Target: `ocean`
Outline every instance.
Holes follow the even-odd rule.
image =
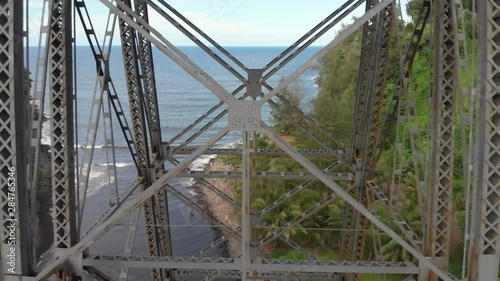
[[[163,141],[169,141],[220,101],[218,98],[160,51],[154,48],[153,55]],[[216,239],[216,234],[208,222],[197,214],[192,215],[188,207],[175,198],[169,197],[169,208],[173,250],[173,256],[190,256],[204,248]],[[109,206],[110,188],[108,177],[104,133],[101,125],[97,134],[96,145],[82,223],[83,234]],[[78,138],[77,143],[79,147],[85,145],[85,139],[96,81],[95,62],[89,47],[85,46],[76,47],[77,106]],[[123,255],[128,234],[131,226],[139,217],[135,244],[131,255],[143,256],[147,255],[143,211],[132,214],[97,241],[90,248],[90,254]],[[187,56],[205,71],[228,91],[233,92],[241,82],[198,47],[179,47]],[[120,193],[135,180],[137,173],[116,118],[113,118],[117,180]],[[287,47],[227,47],[226,49],[250,69],[262,68]],[[110,73],[126,115],[131,126],[127,92],[120,46],[114,46],[111,51],[110,64]],[[318,91],[314,78],[318,76],[317,69],[311,68],[299,77],[295,83],[301,91],[303,97],[301,106],[306,112],[311,110],[311,103]],[[279,79],[292,73],[321,48],[309,47],[266,82],[273,87],[279,84]],[[192,179],[173,180],[171,184],[187,196],[195,201],[199,199],[193,186],[196,182]],[[201,145],[227,124],[227,118],[223,118],[189,145]],[[217,146],[228,146],[240,140],[240,132],[231,132],[217,143]],[[173,145],[178,144],[185,140],[210,120],[227,107],[223,106]],[[195,160],[189,168],[200,170],[215,156],[205,155]],[[148,270],[129,270],[129,280],[139,280],[148,274]],[[34,47],[30,49],[30,68],[33,80],[37,51]],[[43,130],[42,143],[49,143],[49,127],[46,122]],[[267,105],[263,110],[264,121],[270,121],[270,109]],[[220,249],[210,252],[210,256],[220,256],[224,253]],[[117,276],[120,270],[102,269],[107,273]],[[48,112],[47,105],[44,111]]]

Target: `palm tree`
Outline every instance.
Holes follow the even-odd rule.
[[[417,208],[418,204],[418,195],[415,187],[406,187],[402,194],[400,204],[397,211],[401,216],[413,230],[417,236],[422,237],[422,222],[419,208]],[[405,250],[399,243],[391,238],[386,233],[381,233],[380,237],[382,244],[381,252],[385,261],[411,261],[412,257],[410,253]],[[377,208],[377,212],[381,215],[382,221],[399,234],[401,234],[401,231],[397,225],[387,212],[385,208],[380,205]]]

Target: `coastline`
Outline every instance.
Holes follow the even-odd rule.
[[[194,189],[197,191],[199,199],[209,211],[211,215],[215,217],[220,221],[235,228],[238,226],[238,222],[235,216],[235,208],[230,203],[226,201],[218,195],[211,191],[203,184],[198,182],[194,185]],[[208,182],[231,198],[235,199],[233,188],[236,182],[236,179],[221,179],[206,179]],[[231,237],[221,245],[223,256],[232,257],[236,257],[240,255],[241,251],[241,245],[235,238]],[[225,164],[216,158],[210,160],[208,164],[206,164],[204,170],[213,171],[228,171],[233,168],[229,165]],[[216,234],[216,239],[220,238],[225,233],[217,227],[213,227]]]

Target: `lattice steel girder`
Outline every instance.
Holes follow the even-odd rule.
[[[202,184],[207,188],[216,194],[220,197],[227,202],[229,202],[233,207],[240,208],[241,204],[234,199],[230,197],[225,193],[222,191],[217,187],[216,187],[206,180],[201,178],[200,183]],[[179,164],[179,161],[173,158],[170,162],[175,165]],[[186,169],[189,173],[190,169]]]
[[[391,3],[379,15],[379,21],[375,23],[377,27],[376,41],[374,45],[376,49],[373,55],[377,58],[372,66],[374,67],[370,83],[371,85],[369,91],[373,92],[369,96],[367,109],[365,117],[366,130],[363,138],[366,143],[364,147],[364,168],[367,172],[367,177],[370,178],[376,164],[375,160],[377,153],[377,145],[381,135],[382,117],[386,93],[386,82],[387,70],[389,63],[389,53],[391,48],[392,38],[392,31],[395,19],[395,4]]]
[[[27,150],[29,146],[26,140],[25,135],[27,128],[28,104],[24,78],[25,73],[23,47],[23,1],[11,0],[0,2],[0,57],[4,58],[0,62],[0,69],[2,74],[0,78],[0,204],[0,221],[1,227],[0,238],[2,267],[4,275],[29,275],[31,268],[31,238],[28,218],[31,209],[28,203],[28,197]]]
[[[454,159],[455,128],[456,124],[455,119],[456,112],[455,107],[455,98],[458,93],[457,88],[460,81],[458,66],[458,46],[456,41],[457,25],[454,0],[435,0],[434,5],[435,26],[434,31],[434,46],[440,46],[434,48],[434,77],[432,101],[432,115],[431,146],[427,203],[428,208],[427,219],[427,232],[425,248],[426,255],[433,257],[436,263],[440,263],[440,268],[447,269],[449,260],[452,214]]]
[[[337,23],[337,20],[341,20],[343,15],[349,14],[360,6],[364,1],[352,1],[347,1],[335,11],[324,19],[317,25],[306,33],[298,40],[274,59],[270,62],[262,69],[264,72],[271,68],[274,65],[284,58],[286,58],[281,62],[274,68],[265,74],[264,79],[265,80],[270,77],[278,71],[281,67],[285,65],[289,62],[301,52],[310,45],[317,39],[327,32],[333,25]],[[300,47],[298,46],[308,38],[312,38],[305,43]],[[331,24],[326,24],[333,19],[335,19]],[[296,50],[291,54],[289,53]],[[289,54],[290,54],[287,58],[286,56]],[[336,16],[341,15],[338,17]]]
[[[251,141],[250,132],[246,131],[242,131],[242,140],[243,144],[242,159],[242,169],[243,171],[241,179],[242,183],[242,191],[241,222],[241,258],[239,268],[242,273],[242,281],[246,281],[249,273],[250,269],[255,270],[251,263],[252,263],[251,259],[253,258],[250,245],[252,239],[250,210],[251,208],[250,187],[251,173],[251,158],[250,151]]]
[[[118,8],[107,0],[99,0],[110,9],[118,14],[118,16],[129,24],[148,39],[159,49],[201,83],[209,89],[222,100],[228,104],[232,104],[236,101],[234,97],[224,89],[208,75],[198,67],[190,60],[185,56],[157,31],[141,19],[137,17],[135,13],[129,8],[124,5],[120,2],[116,2]],[[366,13],[340,34],[329,44],[315,55],[285,80],[277,87],[263,97],[259,102],[262,105],[268,101],[282,90],[287,85],[305,71],[316,63],[322,57],[355,31],[358,28],[388,5],[391,1],[385,0]],[[145,28],[141,28],[135,21],[139,22]],[[133,19],[128,16],[130,15],[135,17]],[[123,13],[120,9],[124,9]]]
[[[337,151],[330,149],[330,145],[324,141],[292,115],[279,106],[273,101],[271,99],[270,103],[272,108],[276,110],[281,114],[283,114],[292,122],[295,127],[300,129],[308,136],[319,144],[327,151],[332,151],[332,153],[346,164],[350,166],[350,162],[341,154],[335,154]],[[176,154],[183,149],[213,125],[217,122],[221,120],[229,111],[227,108],[212,119],[206,124],[192,135],[185,141],[167,154],[163,160],[158,163],[161,164],[172,155]],[[171,143],[178,139],[183,135],[193,128],[209,115],[216,108],[223,104],[222,102],[217,105],[211,109],[204,115],[198,119],[170,141],[169,143]],[[246,94],[238,98],[239,101],[243,100],[247,98],[247,94]],[[334,138],[333,134],[329,134],[330,138]],[[233,94],[238,91],[237,90],[233,92]],[[239,90],[241,88],[244,86],[240,86]],[[262,92],[260,96],[263,96]]]
[[[299,149],[298,152],[305,156],[310,157],[325,157],[344,158],[344,151],[340,150],[327,150],[305,149]],[[210,148],[203,154],[212,155],[241,155],[243,149],[233,148],[218,148]],[[270,156],[284,156],[288,155],[282,150],[278,149],[262,149],[258,148],[256,149],[252,149],[252,153],[259,155]],[[182,155],[189,154],[196,150],[198,147],[186,147],[179,150],[175,147],[172,146],[167,148],[167,154],[170,154],[170,152],[177,150],[176,154]]]
[[[391,3],[369,22],[365,24],[363,32],[363,45],[359,73],[356,105],[353,132],[353,160],[359,170],[355,184],[358,188],[352,193],[364,206],[368,208],[368,198],[365,183],[372,175],[378,141],[380,137],[382,112],[385,99],[385,92],[386,72],[389,54],[392,28],[394,20],[394,3]],[[344,229],[348,229],[343,235],[343,259],[350,260],[363,260],[368,219],[352,208],[348,203],[346,207]],[[343,276],[343,280],[359,280],[359,275],[355,274]],[[374,6],[378,1],[367,1],[367,10]]]
[[[50,77],[49,83],[50,91],[51,148],[52,172],[52,201],[53,208],[52,213],[54,224],[54,237],[56,247],[62,249],[71,248],[78,240],[78,234],[76,230],[76,202],[74,153],[73,98],[73,68],[72,45],[72,8],[71,1],[63,0],[52,0],[50,10],[51,14],[50,19],[49,45]]]
[[[334,280],[335,274],[324,273],[306,272],[297,272],[293,273],[279,272],[274,273],[272,272],[261,274],[260,278],[268,278],[271,280],[284,280],[288,281],[295,280],[293,281],[310,280]],[[233,271],[197,270],[192,270],[188,271],[180,271],[183,276],[203,276],[201,277],[209,276],[201,281],[210,281],[224,279],[234,280],[241,277],[241,272],[237,271]],[[260,280],[258,276],[256,280]]]
[[[500,83],[499,79],[500,73],[500,28],[498,20],[500,16],[500,0],[486,0],[479,2],[479,34],[480,42],[479,83],[478,108],[477,114],[476,137],[477,151],[474,174],[475,178],[472,212],[471,239],[469,257],[469,281],[494,281],[498,279],[500,262]]]
[[[121,42],[126,82],[127,86],[134,138],[137,156],[136,154],[139,171],[139,175],[147,177],[147,172],[144,170],[149,167],[150,161],[148,148],[147,129],[144,108],[144,96],[140,80],[138,55],[135,30],[128,22],[120,18],[119,21]],[[122,5],[131,6],[131,0],[121,0],[119,1]]]
[[[151,147],[153,155],[153,161],[158,162],[163,158],[161,129],[157,95],[153,56],[151,44],[140,32],[137,36],[138,43],[137,45],[139,54],[139,58],[141,69],[141,75],[144,98],[146,117],[147,115],[149,133],[151,140]],[[161,254],[167,256],[172,255],[171,235],[169,225],[169,218],[168,199],[166,191],[155,195],[156,219],[160,225],[157,229],[157,234],[159,238],[161,246]],[[135,0],[135,9],[139,17],[146,22],[149,22],[148,8],[144,0]],[[166,277],[169,279],[172,273],[168,272]],[[151,178],[148,184],[154,180]]]
[[[362,45],[357,87],[357,91],[354,116],[354,122],[352,136],[352,141],[353,149],[355,149],[356,144],[361,142],[364,124],[366,116],[365,112],[367,108],[368,96],[371,92],[369,88],[370,84],[370,76],[375,69],[372,68],[374,59],[377,59],[374,53],[377,49],[375,45],[376,44],[377,26],[378,14],[365,23],[363,27]],[[366,0],[366,11],[370,10],[375,4],[379,2],[378,0]]]
[[[266,179],[283,180],[290,179],[288,180],[305,179],[316,179],[315,176],[308,172],[271,172],[259,171],[254,173],[254,177],[257,179]],[[237,179],[242,177],[242,172],[230,171],[188,171],[183,173],[179,173],[176,177],[185,178],[232,178]],[[352,173],[340,173],[326,172],[325,175],[333,180],[340,181],[352,181],[354,177]],[[163,172],[167,174],[167,171]]]
[[[120,18],[119,21],[124,67],[128,93],[134,137],[134,141],[137,154],[138,173],[140,177],[144,177],[145,181],[140,190],[145,190],[154,179],[150,178],[149,169],[151,161],[149,151],[147,134],[148,134],[145,110],[145,101],[140,72],[139,59],[136,31],[128,22]],[[144,203],[144,213],[146,225],[146,231],[148,251],[149,255],[154,256],[162,255],[162,249],[170,250],[170,241],[162,241],[165,235],[157,230],[155,226],[160,224],[158,222],[160,218],[157,208],[164,206],[163,194],[158,194]],[[153,281],[163,280],[163,275],[159,269],[153,268],[151,272],[151,277]],[[132,4],[130,0],[120,0],[121,5],[130,9]]]
[[[349,272],[372,273],[401,274],[417,274],[419,270],[414,264],[401,262],[361,262],[339,261],[309,261],[283,260],[264,259],[252,261],[251,268],[256,269],[259,273],[278,272],[305,272],[326,273]],[[114,267],[125,266],[133,268],[147,268],[151,267],[166,268],[181,270],[199,269],[200,270],[241,270],[241,259],[229,258],[210,258],[206,257],[202,258],[190,257],[143,257],[121,256],[89,256],[83,260],[84,266],[112,266]]]
[[[185,17],[166,2],[162,0],[157,0],[161,3],[175,15],[180,19],[188,24],[189,27],[200,34],[211,44],[218,50],[232,60],[235,64],[241,68],[246,72],[248,72],[248,68],[244,65],[237,59],[215,41],[202,31],[202,30],[192,23]],[[149,4],[152,1],[148,0],[147,0]]]
[[[340,14],[333,22],[329,24],[304,45],[287,58],[284,62],[280,64],[257,83],[263,85],[268,89],[272,91],[273,89],[264,82],[268,79],[270,74],[283,66],[290,60],[301,52],[303,47],[313,42],[317,36],[321,35],[338,22],[362,3],[364,1],[353,2],[355,1],[348,1],[343,6],[338,9],[323,22],[316,26],[313,30]],[[306,133],[310,137],[315,140],[326,149],[329,149],[329,145],[323,141],[305,126],[299,122],[296,118],[285,111],[270,99],[269,101],[271,106],[287,116],[295,125]],[[304,114],[297,107],[291,106],[295,111],[300,113],[303,118],[308,121],[310,125],[317,127],[320,131],[342,147],[346,146],[340,142],[333,135],[320,126],[316,121]],[[170,154],[175,154],[180,149],[181,149],[225,115],[227,111],[227,109],[213,119],[206,125]],[[223,103],[219,103],[204,115],[198,119],[181,133],[174,137],[170,142],[170,144],[198,124]],[[210,38],[194,27],[192,28],[196,30],[206,39],[210,41]],[[244,84],[232,93],[234,95],[244,88]],[[344,157],[338,159],[345,161],[348,165],[352,165]],[[279,98],[288,104],[291,104],[289,102],[278,95]],[[288,50],[283,53],[279,56],[285,56],[289,50]],[[301,42],[305,40],[306,36],[297,41]],[[175,21],[168,19],[175,25],[177,25]],[[240,98],[240,100],[246,97],[245,95]],[[156,7],[157,11],[162,9]],[[195,44],[200,42],[195,40]],[[344,10],[347,10],[342,13],[339,13]],[[161,14],[166,17],[165,13]],[[224,53],[223,49],[220,51]],[[191,34],[190,37],[194,37]]]
[[[137,47],[138,47],[139,59],[141,67],[141,76],[145,102],[146,113],[148,121],[148,125],[151,141],[152,152],[157,160],[162,158],[162,152],[161,145],[162,143],[160,119],[158,105],[158,100],[156,86],[156,81],[154,69],[154,63],[151,43],[140,33],[138,33],[137,38],[138,42]],[[135,10],[138,16],[146,22],[149,22],[148,7],[144,0],[135,0]]]
[[[391,48],[392,30],[394,25],[395,3],[393,2],[384,9],[379,15],[379,21],[374,23],[377,25],[374,47],[376,48],[373,54],[376,58],[373,65],[374,69],[370,79],[370,84],[368,96],[368,101],[365,119],[366,128],[363,134],[364,145],[362,146],[363,158],[363,166],[364,178],[361,183],[364,187],[362,190],[361,200],[368,206],[368,202],[366,185],[366,181],[372,177],[376,163],[375,161],[377,153],[377,145],[381,136],[382,116],[386,94],[385,90],[387,69],[389,62],[389,53]],[[363,260],[365,239],[368,220],[365,218],[361,218],[359,228],[363,230],[357,234],[355,246],[356,250],[354,260]]]

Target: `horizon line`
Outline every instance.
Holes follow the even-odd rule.
[[[287,45],[228,45],[224,46],[220,46],[224,48],[241,47],[252,47],[256,48],[261,47],[265,48],[272,47],[285,47],[287,48],[291,46]],[[173,45],[176,47],[200,47],[197,45]],[[312,45],[307,47],[307,48],[312,47],[324,47],[327,45]],[[74,45],[77,47],[89,47],[91,46],[87,44],[85,45]],[[38,45],[30,45],[27,47],[38,47]],[[119,47],[122,45],[110,45],[113,47]],[[214,47],[216,46],[210,45],[206,45],[209,47]],[[152,47],[155,47],[153,43]]]

